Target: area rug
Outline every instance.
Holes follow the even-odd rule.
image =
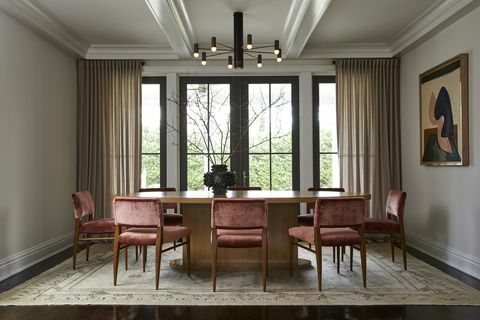
[[[326,305],[381,305],[390,304],[401,305],[405,304],[452,305],[480,305],[480,291],[470,287],[412,256],[408,256],[408,271],[403,270],[403,264],[400,251],[396,252],[399,261],[392,262],[389,254],[390,246],[383,244],[369,244],[367,248],[367,288],[362,287],[362,280],[359,253],[355,250],[353,271],[349,271],[349,260],[347,252],[339,275],[332,260],[331,251],[326,252],[323,257],[323,290],[318,292],[314,255],[302,249],[298,250],[301,257],[312,261],[313,267],[309,269],[295,272],[294,276],[290,278],[288,271],[270,271],[266,294],[262,291],[260,283],[261,272],[220,272],[217,279],[217,292],[211,292],[211,272],[193,272],[189,278],[186,273],[170,269],[168,262],[173,259],[181,257],[181,251],[171,251],[163,255],[159,290],[154,289],[154,279],[153,252],[149,252],[150,259],[145,273],[142,272],[140,262],[135,261],[134,255],[130,253],[129,270],[123,270],[123,258],[119,269],[118,286],[112,286],[112,259],[111,244],[92,245],[90,261],[85,263],[84,252],[79,255],[76,270],[71,269],[71,259],[64,262],[19,286],[0,294],[0,305],[110,305],[114,304],[129,305]]]

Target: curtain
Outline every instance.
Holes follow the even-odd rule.
[[[400,59],[392,59],[340,59],[336,61],[338,132],[340,177],[341,184],[347,191],[354,192],[368,193],[372,195],[367,214],[374,218],[384,216],[385,203],[388,192],[391,188],[401,188],[400,142],[399,73]]]
[[[87,190],[91,192],[96,208],[96,216],[101,217],[112,217],[111,203],[115,194],[137,192],[140,185],[139,178],[141,138],[140,127],[141,72],[142,66],[140,61],[78,60],[78,104],[77,127],[77,190],[82,191]]]

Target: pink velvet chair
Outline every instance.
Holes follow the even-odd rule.
[[[263,291],[266,291],[266,279],[268,264],[268,206],[265,200],[255,199],[215,199],[212,201],[211,214],[211,228],[212,256],[212,273],[213,291],[216,291],[217,255],[218,248],[251,248],[262,247],[262,257]]]
[[[360,245],[362,268],[363,284],[366,288],[366,259],[364,217],[365,200],[360,197],[354,197],[350,198],[327,198],[317,199],[314,212],[314,226],[300,226],[289,229],[290,243],[290,273],[293,277],[293,255],[294,245],[312,252],[316,254],[318,285],[320,291],[322,287],[322,246],[330,246],[334,247],[345,246],[350,246],[350,270],[354,264],[352,259],[353,255],[352,249],[353,245]],[[298,240],[315,245],[315,250],[312,250],[308,247],[301,245]],[[337,251],[337,272],[340,272],[339,265],[339,251]]]
[[[174,246],[163,249],[161,245],[180,239],[186,239],[179,245],[186,245],[188,274],[190,275],[190,239],[191,229],[183,226],[164,226],[162,203],[158,199],[146,198],[140,198],[116,197],[113,203],[115,219],[114,252],[114,285],[117,285],[118,260],[120,245],[128,246],[133,245],[145,247],[148,246],[155,246],[155,263],[156,281],[155,286],[158,290],[160,272],[161,254],[174,248]]]
[[[72,255],[73,269],[76,269],[76,261],[79,241],[86,241],[86,261],[89,261],[90,242],[97,240],[113,240],[114,224],[114,219],[110,218],[98,219],[94,219],[95,209],[93,201],[90,192],[86,191],[82,192],[76,192],[72,194],[74,217],[74,230]],[[89,237],[93,234],[98,235],[110,235],[106,237]]]
[[[365,218],[365,232],[371,234],[382,234],[390,236],[392,262],[395,258],[394,253],[394,245],[396,236],[399,235],[401,241],[404,266],[405,271],[407,268],[407,256],[405,232],[403,214],[404,216],[404,210],[407,194],[399,190],[390,190],[390,191],[387,197],[385,212],[386,212],[386,219],[381,219]]]

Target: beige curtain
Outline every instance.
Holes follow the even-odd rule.
[[[141,61],[78,60],[78,79],[77,154],[77,190],[90,190],[96,207],[96,216],[101,217],[111,217],[111,202],[115,194],[136,192],[139,188],[140,146],[140,110],[141,88]]]
[[[367,193],[373,195],[368,209],[370,217],[379,217],[384,215],[385,202],[389,189],[401,187],[400,137],[399,82],[399,71],[400,59],[342,59],[336,60],[339,153],[340,165],[340,183],[347,191]]]

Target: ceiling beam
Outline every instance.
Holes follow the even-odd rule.
[[[332,0],[293,0],[287,16],[282,35],[281,44],[283,56],[291,58],[298,58],[302,52],[309,38],[323,15],[330,4]]]
[[[11,0],[0,0],[0,8],[12,16],[28,26],[33,30],[51,41],[70,54],[77,55],[85,59],[89,44],[54,18],[48,11],[43,8],[34,0],[25,0],[21,1]]]
[[[158,25],[164,32],[172,48],[176,53],[180,59],[186,59],[191,58],[193,50],[193,43],[196,42],[191,23],[186,10],[185,5],[183,0],[144,0],[153,15]]]

